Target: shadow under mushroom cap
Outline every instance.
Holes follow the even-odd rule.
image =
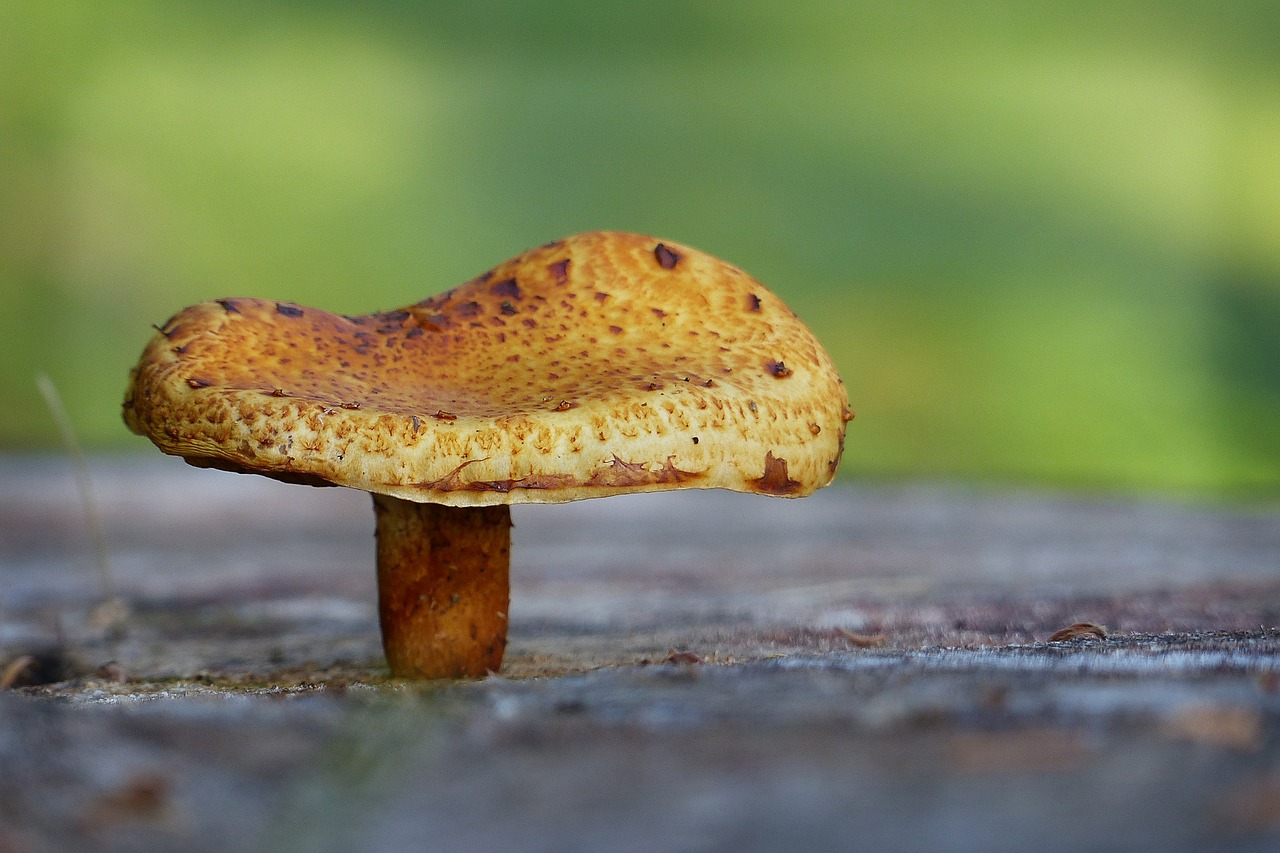
[[[625,492],[701,486],[800,497],[830,482],[839,461],[849,412],[844,388],[829,358],[802,322],[776,297],[738,268],[678,243],[618,232],[591,232],[533,249],[446,293],[398,310],[349,318],[309,307],[250,298],[221,299],[186,308],[160,327],[133,373],[124,407],[125,423],[166,451],[199,464],[311,483],[341,485],[411,500],[462,506],[573,500]]]

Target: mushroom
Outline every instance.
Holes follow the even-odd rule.
[[[499,669],[506,643],[511,504],[563,502],[625,493],[690,488],[720,488],[788,497],[804,496],[829,483],[837,469],[850,410],[833,363],[807,328],[777,297],[735,266],[677,243],[622,232],[590,232],[535,248],[450,291],[396,310],[353,317],[257,298],[224,298],[187,307],[159,327],[132,373],[122,412],[128,428],[194,465],[257,474],[292,483],[345,486],[371,492],[374,502],[380,625],[391,674],[416,678],[476,677]]]

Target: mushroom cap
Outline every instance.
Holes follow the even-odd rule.
[[[793,497],[806,495],[831,481],[840,459],[849,412],[845,390],[831,360],[801,321],[775,296],[735,266],[677,243],[618,232],[590,232],[535,248],[450,291],[395,311],[353,317],[255,298],[224,298],[186,308],[160,327],[132,372],[123,412],[128,428],[195,465],[262,474],[288,481],[347,486],[412,501],[461,506],[567,501],[627,492],[688,488],[720,488]]]

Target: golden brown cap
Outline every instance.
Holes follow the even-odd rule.
[[[623,233],[593,231],[533,249],[450,291],[396,311],[348,317],[296,305],[249,298],[222,299],[189,307],[169,320],[149,344],[131,377],[123,414],[129,428],[193,464],[263,474],[285,480],[346,486],[414,501],[462,506],[565,501],[627,492],[696,487],[803,496],[830,482],[839,463],[849,411],[843,386],[829,357],[806,327],[780,300],[742,271],[716,258],[670,241]]]

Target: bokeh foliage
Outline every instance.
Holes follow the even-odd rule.
[[[609,227],[647,232],[695,245],[739,264],[780,294],[815,328],[841,366],[855,409],[845,475],[968,477],[1138,488],[1264,491],[1280,490],[1280,7],[1270,2],[984,3],[673,2],[373,2],[355,3],[8,0],[0,9],[0,449],[54,447],[55,436],[32,381],[38,371],[53,375],[91,447],[143,449],[117,417],[125,376],[151,329],[180,306],[221,295],[260,295],[355,313],[405,304],[450,286],[525,248],[580,230]]]

